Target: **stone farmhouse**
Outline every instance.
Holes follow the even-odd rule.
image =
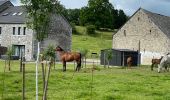
[[[34,56],[36,56],[37,50],[37,42],[35,38],[35,32],[32,30],[27,28],[25,22],[26,24],[26,12],[22,6],[14,6],[10,1],[4,0],[6,1],[0,1],[0,45],[5,47],[12,46],[14,49],[14,55],[19,56],[20,58],[21,54],[25,55],[26,60],[29,61],[33,60]],[[41,48],[45,48],[49,45],[60,46],[64,49],[68,51],[71,50],[71,43],[72,29],[70,25],[64,17],[60,15],[56,14],[52,14],[51,17],[49,33],[47,38],[45,39],[44,40],[41,45]]]
[[[113,41],[112,48],[117,49],[127,49],[136,51],[139,50],[141,54],[141,64],[151,64],[151,59],[154,58],[159,58],[163,55],[168,54],[166,53],[170,52],[170,17],[162,15],[148,11],[144,9],[141,8],[137,10],[132,16],[118,31],[114,36],[113,34]]]

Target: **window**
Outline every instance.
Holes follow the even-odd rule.
[[[13,16],[17,14],[16,12],[12,14]]]
[[[152,31],[150,29],[150,35]]]
[[[13,27],[13,35],[15,35],[15,27]]]
[[[23,12],[20,12],[16,15],[20,15],[19,16],[23,14]]]
[[[124,36],[126,36],[126,30],[124,30]]]
[[[23,30],[23,35],[26,35],[26,27],[24,27]]]
[[[138,22],[140,19],[140,17],[138,17]]]
[[[20,35],[21,27],[18,27],[18,35]]]
[[[2,32],[2,28],[0,26],[0,35]]]
[[[1,16],[6,16],[10,13],[5,13]]]

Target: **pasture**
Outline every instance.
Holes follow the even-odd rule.
[[[96,34],[94,35],[87,35],[86,32],[86,28],[81,26],[76,26],[76,29],[79,34],[77,35],[73,34],[72,37],[72,49],[73,51],[77,51],[81,49],[85,49],[89,50],[88,57],[91,57],[90,53],[95,52],[97,52],[99,55],[100,51],[100,50],[105,49],[111,48],[112,46],[112,36],[114,32],[110,32],[96,31]]]
[[[132,69],[126,69],[119,67],[109,68],[103,68],[103,66],[97,66],[93,74],[93,83],[92,80],[92,76],[91,69],[92,65],[88,65],[86,69],[84,68],[79,72],[74,73],[73,69],[74,69],[73,65],[69,64],[66,72],[62,72],[62,68],[60,64],[56,64],[56,69],[52,68],[50,77],[49,82],[48,96],[48,100],[169,100],[170,96],[170,72],[157,73],[155,68],[154,71],[150,71],[150,66],[133,67]],[[11,67],[12,71],[10,72],[7,70],[5,76],[3,72],[4,65],[4,61],[0,61],[0,99],[2,99],[2,91],[3,93],[3,100],[21,100],[22,92],[22,73],[19,72],[19,61],[12,61]],[[27,63],[26,66],[26,100],[35,100],[35,63]],[[39,66],[39,96],[40,96],[39,100],[41,100],[42,92],[42,79],[41,66]],[[5,79],[4,84],[4,92],[3,89],[3,79]]]

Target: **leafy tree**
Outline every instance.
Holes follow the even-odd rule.
[[[13,53],[13,51],[12,47],[8,47],[6,54],[7,54],[8,65],[8,69],[10,72],[11,68],[11,57]]]
[[[39,60],[40,50],[40,46],[41,40],[42,42],[44,38],[47,37],[50,21],[50,15],[55,12],[61,13],[60,12],[62,11],[63,7],[64,6],[60,6],[60,4],[58,0],[21,0],[21,1],[24,5],[25,9],[26,7],[27,15],[27,27],[28,27],[35,31],[36,35],[36,38],[38,42],[37,58],[36,63],[36,100],[38,100],[38,68]]]
[[[80,15],[81,16],[80,18],[81,22],[83,22],[95,25],[98,28],[113,28],[113,17],[112,13],[113,14],[112,12],[115,10],[113,10],[114,8],[110,2],[108,1],[110,0],[89,0],[88,3],[88,7],[86,7],[82,8]]]
[[[109,68],[110,63],[109,63],[113,56],[113,52],[112,49],[108,49],[110,50],[106,50],[106,55],[107,59],[108,67]]]
[[[50,73],[52,65],[53,61],[54,63],[55,57],[55,48],[51,45],[49,45],[47,49],[48,50],[45,50],[44,54],[47,59],[49,60],[49,63],[48,72],[45,79],[44,78],[45,82],[45,83],[43,95],[43,100],[46,100],[47,99],[47,95],[48,85]]]
[[[93,25],[88,25],[86,28],[87,35],[88,34],[90,35],[95,34],[95,26]]]
[[[74,25],[79,25],[79,21],[80,9],[68,9],[67,11],[68,15],[68,19],[70,22],[76,24]]]
[[[90,23],[90,19],[89,21],[90,16],[92,19],[93,17],[94,16],[89,14],[91,13],[88,7],[82,7],[80,11],[80,16],[78,17],[80,17],[79,21],[80,25],[84,26],[85,24]]]
[[[109,28],[113,29],[114,28],[118,28],[126,22],[127,18],[123,11],[124,10],[115,10],[113,6],[109,1],[110,0],[89,0],[88,3],[89,4],[85,7],[81,8],[80,13],[80,17],[78,18],[80,18],[79,22],[80,20],[80,25],[84,25],[83,26],[87,24],[95,25],[97,29],[104,28]]]
[[[85,69],[86,67],[86,63],[87,55],[89,51],[88,49],[80,49],[81,55],[82,53],[82,59],[84,60],[82,60],[85,65]]]
[[[116,17],[115,24],[115,28],[117,28],[117,29],[121,27],[128,19],[128,18],[124,12],[122,11],[124,10],[121,10],[117,11],[118,15]]]

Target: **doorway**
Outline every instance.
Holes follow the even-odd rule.
[[[20,59],[24,54],[25,56],[25,45],[13,45],[14,53],[14,55],[19,57]]]

